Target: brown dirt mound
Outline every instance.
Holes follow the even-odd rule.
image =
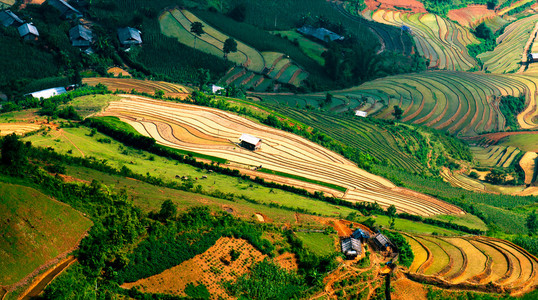
[[[107,73],[111,73],[116,77],[120,75],[128,77],[132,77],[130,73],[127,71],[121,68],[117,67],[113,67],[109,69],[108,68]]]
[[[226,298],[231,298],[220,284],[226,281],[234,280],[238,277],[248,272],[250,266],[262,260],[266,257],[245,240],[225,237],[222,237],[211,247],[205,252],[172,268],[168,269],[161,273],[132,283],[125,283],[120,287],[128,289],[138,287],[142,292],[149,293],[161,293],[182,296],[187,296],[184,292],[185,287],[190,283],[196,284],[201,283],[205,285],[210,293],[215,296],[217,295]],[[230,251],[233,249],[240,252],[240,256],[234,261],[231,260]]]
[[[277,257],[276,258],[275,260],[282,268],[293,271],[298,270],[298,265],[296,256],[292,253],[286,252]]]
[[[365,3],[368,9],[374,11],[378,9],[391,9],[402,10],[415,13],[425,13],[427,12],[424,6],[421,2],[414,0],[366,0]]]
[[[495,10],[488,10],[486,5],[470,5],[466,7],[459,9],[449,11],[447,15],[449,19],[453,20],[463,26],[470,27],[480,23],[487,19],[492,18],[496,16]]]

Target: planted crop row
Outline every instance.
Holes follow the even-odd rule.
[[[517,293],[529,291],[538,283],[537,275],[538,259],[520,247],[510,242],[504,240],[486,237],[457,237],[413,236],[405,234],[406,239],[410,242],[412,249],[417,253],[409,271],[410,277],[420,281],[438,283],[444,287],[471,289],[480,291]]]
[[[402,75],[387,77],[368,82],[353,88],[331,92],[333,96],[332,103],[325,105],[325,94],[320,93],[304,95],[260,96],[265,101],[271,103],[277,103],[303,107],[308,105],[315,107],[322,106],[336,111],[359,110],[364,110],[378,118],[393,119],[393,106],[397,105],[403,110],[402,121],[428,126],[462,136],[473,136],[483,132],[500,131],[505,130],[505,118],[499,108],[500,96],[511,95],[515,96],[526,95],[529,103],[525,111],[518,116],[519,125],[523,128],[530,128],[535,127],[533,118],[536,114],[536,105],[535,94],[537,90],[535,78],[524,74],[503,75],[479,74],[464,72],[442,71],[433,71],[423,73]]]
[[[533,15],[519,20],[507,26],[502,35],[497,38],[497,45],[494,50],[480,54],[478,57],[484,64],[484,70],[493,73],[511,73],[516,71],[521,67],[522,57],[525,57],[524,49],[529,37],[535,26],[538,19],[538,15]]]
[[[410,32],[415,41],[418,52],[423,56],[430,59],[430,67],[460,71],[465,71],[475,67],[476,61],[468,55],[467,46],[478,42],[470,32],[468,28],[463,27],[460,25],[433,14],[415,14],[386,10],[379,10],[373,13],[372,17],[375,21],[400,27],[405,25],[410,28]]]
[[[480,147],[472,147],[471,149],[473,153],[475,158],[482,166],[493,167],[502,167],[506,168],[511,166],[515,158],[521,151],[515,147],[497,146],[495,145],[484,148]]]
[[[210,108],[156,101],[137,97],[127,97],[121,101],[111,103],[104,114],[120,117],[140,132],[156,139],[158,143],[171,147],[218,157],[228,160],[235,166],[247,170],[261,165],[267,169],[313,180],[345,187],[347,191],[343,196],[334,190],[330,193],[341,195],[343,199],[353,202],[378,202],[383,208],[394,204],[398,210],[418,215],[453,214],[462,213],[458,208],[434,198],[395,187],[391,182],[358,168],[352,163],[341,156],[307,140],[298,136],[258,124],[235,115]],[[262,150],[253,152],[237,146],[238,137],[243,133],[248,133],[263,139]],[[297,185],[326,192],[326,188],[304,182]],[[264,177],[262,173],[255,174]]]

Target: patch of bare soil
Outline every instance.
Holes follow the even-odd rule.
[[[368,9],[374,11],[378,9],[384,9],[401,10],[409,12],[418,13],[425,13],[427,12],[423,4],[416,0],[366,0],[365,3]]]
[[[281,256],[276,257],[275,261],[283,268],[287,270],[291,270],[295,271],[298,270],[298,265],[296,257],[294,253],[286,252],[280,255]]]
[[[391,285],[394,289],[394,293],[391,293],[392,299],[397,300],[414,300],[427,299],[427,292],[425,288],[422,284],[415,282],[409,279],[399,272],[397,272],[396,279],[391,280]]]
[[[166,270],[159,274],[130,283],[125,283],[120,287],[128,289],[138,287],[142,292],[153,293],[161,293],[182,296],[187,296],[184,292],[185,287],[190,283],[197,284],[201,283],[205,285],[211,294],[213,299],[220,297],[228,299],[231,298],[222,286],[221,283],[235,279],[248,272],[250,266],[262,260],[266,257],[245,240],[226,237],[222,237],[211,247],[205,252],[172,268]],[[238,251],[240,253],[239,257],[233,260],[230,254],[232,250]]]
[[[132,75],[127,71],[121,68],[117,67],[113,67],[109,69],[108,68],[107,73],[111,73],[116,77],[118,77],[120,75],[126,77],[132,77]]]

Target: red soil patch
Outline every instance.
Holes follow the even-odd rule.
[[[365,3],[368,9],[374,11],[378,9],[393,9],[406,11],[416,13],[425,13],[427,12],[423,4],[416,0],[366,0]]]
[[[287,270],[294,271],[298,270],[298,265],[297,260],[295,254],[287,252],[282,254],[275,259],[276,263],[280,265],[283,268]]]
[[[131,283],[126,283],[121,286],[128,289],[137,286],[142,292],[149,293],[161,293],[182,296],[186,296],[184,290],[188,283],[192,283],[196,285],[200,283],[205,285],[210,293],[215,296],[217,295],[224,298],[231,298],[220,284],[226,281],[233,280],[242,275],[248,272],[250,266],[262,260],[266,257],[245,240],[225,237],[219,239],[216,243],[205,252],[172,268],[166,270],[159,274]],[[233,249],[240,252],[240,256],[234,261],[231,260],[230,251]]]
[[[447,15],[449,19],[453,20],[463,26],[471,27],[496,16],[495,10],[489,10],[486,5],[470,5],[466,7],[459,9],[449,11]]]

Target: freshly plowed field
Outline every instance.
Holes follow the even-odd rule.
[[[472,289],[480,291],[520,293],[534,289],[538,284],[536,269],[538,265],[538,259],[523,249],[505,240],[486,237],[451,237],[413,236],[405,235],[406,239],[410,242],[413,250],[417,249],[417,241],[421,242],[421,246],[428,249],[420,249],[409,271],[410,277],[420,281],[429,282],[436,282],[445,287]],[[425,263],[423,251],[432,253],[433,261]],[[417,268],[420,263],[423,267]]]
[[[486,5],[469,5],[466,7],[449,11],[447,15],[449,19],[460,24],[461,25],[467,27],[471,27],[477,25],[485,20],[493,18],[497,15],[494,10],[489,10]]]
[[[441,69],[460,71],[465,71],[471,69],[476,65],[476,61],[468,54],[467,45],[474,44],[479,42],[472,34],[469,29],[444,18],[431,14],[416,14],[382,9],[374,12],[372,15],[373,20],[382,23],[399,27],[404,25],[410,28],[410,32],[414,39],[418,53],[430,59],[430,67],[435,67]]]
[[[459,214],[463,213],[459,208],[434,198],[402,188],[397,187],[389,181],[360,169],[354,164],[341,156],[301,137],[256,123],[233,114],[210,108],[159,101],[140,97],[125,95],[120,102],[111,102],[109,106],[101,115],[108,116],[116,116],[130,124],[141,133],[155,138],[159,144],[171,147],[223,158],[250,173],[249,169],[261,165],[266,169],[336,185],[348,189],[342,199],[354,202],[376,202],[385,207],[394,204],[399,211],[422,215],[449,214]],[[243,132],[263,139],[261,150],[254,152],[244,149],[236,143]],[[253,174],[264,177],[265,173],[255,172]]]
[[[159,81],[153,81],[124,78],[116,78],[97,77],[93,78],[84,78],[82,83],[94,86],[100,83],[108,87],[108,89],[112,91],[119,90],[127,92],[133,90],[150,94],[154,94],[157,90],[162,90],[165,96],[178,97],[184,100],[189,95],[189,91],[184,86],[177,84]]]
[[[20,123],[5,123],[1,124],[0,122],[0,136],[3,136],[8,135],[12,133],[19,135],[29,132],[37,130],[41,128],[41,125],[36,124]]]
[[[511,95],[515,96],[526,95],[529,106],[518,116],[518,122],[521,127],[527,129],[536,127],[535,120],[537,113],[536,92],[537,94],[536,74],[484,74],[464,72],[442,71],[431,71],[422,73],[393,76],[370,81],[359,86],[343,90],[330,92],[334,97],[330,108],[341,112],[348,109],[368,111],[369,116],[387,119],[393,119],[393,106],[398,105],[404,111],[402,120],[408,122],[424,125],[465,137],[474,136],[483,132],[504,131],[506,125],[505,118],[499,108],[500,96]],[[304,107],[308,104],[312,106],[319,106],[325,98],[325,92],[305,95],[260,95],[264,102]]]
[[[234,280],[238,277],[248,272],[250,266],[264,259],[265,256],[245,240],[223,237],[204,253],[182,263],[159,274],[130,283],[124,283],[121,287],[129,289],[135,287],[146,293],[160,293],[181,296],[187,296],[184,292],[186,286],[191,283],[196,285],[200,283],[204,284],[212,295],[219,295],[227,298],[231,298],[220,284],[226,281]],[[240,252],[240,256],[233,262],[230,256],[230,252],[232,249]]]

